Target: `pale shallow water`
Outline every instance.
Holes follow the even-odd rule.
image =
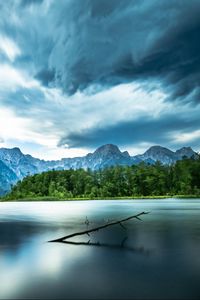
[[[6,299],[54,298],[78,299],[200,299],[200,199],[164,199],[158,200],[124,200],[49,202],[16,202],[0,203],[0,299]],[[125,230],[118,225],[87,236],[77,238],[72,240],[78,242],[97,242],[108,245],[104,247],[97,247],[89,245],[74,245],[55,243],[48,243],[48,241],[74,232],[86,229],[84,222],[86,215],[91,222],[89,227],[101,225],[108,219],[121,219],[142,211],[149,211],[150,213],[142,217],[143,221],[133,220],[128,222]],[[121,243],[127,236],[124,247],[120,247]]]

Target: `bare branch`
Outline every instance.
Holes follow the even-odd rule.
[[[126,228],[121,222],[119,223],[122,228],[126,230]]]
[[[108,227],[118,224],[122,224],[122,223],[135,218],[136,219],[141,219],[138,217],[147,214],[149,213],[147,212],[142,212],[140,213],[126,218],[118,221],[114,221],[101,226],[97,227],[87,230],[79,232],[78,232],[68,235],[62,237],[54,240],[48,241],[51,242],[63,242],[65,240],[73,237],[87,234],[87,235],[92,232],[95,232]]]
[[[85,223],[87,227],[88,227],[88,226],[90,223],[86,215],[86,218]]]
[[[139,219],[137,220],[142,221],[142,219],[137,216],[136,215],[136,219]]]

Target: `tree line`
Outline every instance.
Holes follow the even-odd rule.
[[[164,165],[159,162],[152,164],[141,163],[137,165],[127,166],[115,166],[96,171],[80,169],[76,170],[53,170],[25,177],[23,180],[18,182],[7,196],[8,199],[32,198],[41,197],[52,197],[61,199],[78,198],[94,198],[113,197],[150,196],[185,195],[200,195],[200,158],[196,159],[185,158],[172,165]]]

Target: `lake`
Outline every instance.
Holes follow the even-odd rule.
[[[0,202],[0,299],[21,299],[38,298],[53,299],[57,298],[84,299],[199,299],[200,295],[200,199],[148,199],[144,200],[121,200],[42,202]],[[126,229],[118,225],[84,236],[76,237],[70,240],[83,245],[57,243],[47,243],[51,240],[88,228],[85,222],[86,216],[90,222],[89,228],[104,224],[110,220],[122,219],[147,210],[149,214],[142,216],[142,221],[134,219],[124,223]],[[99,246],[90,245],[99,242]]]

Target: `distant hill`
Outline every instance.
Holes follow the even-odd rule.
[[[46,161],[35,158],[30,155],[23,154],[19,148],[14,148],[10,149],[4,148],[0,148],[0,194],[4,194],[9,191],[12,185],[26,176],[37,173],[54,169],[56,170],[79,169],[81,168],[95,170],[102,169],[110,166],[121,165],[129,165],[137,164],[143,161],[147,163],[153,164],[157,161],[159,161],[163,164],[170,164],[174,163],[178,160],[180,160],[184,157],[192,157],[197,158],[198,154],[189,147],[184,147],[174,152],[166,148],[159,146],[154,146],[150,148],[143,154],[134,156],[130,156],[127,151],[121,152],[117,146],[112,144],[107,144],[100,147],[93,152],[82,157],[66,158],[59,160]]]

